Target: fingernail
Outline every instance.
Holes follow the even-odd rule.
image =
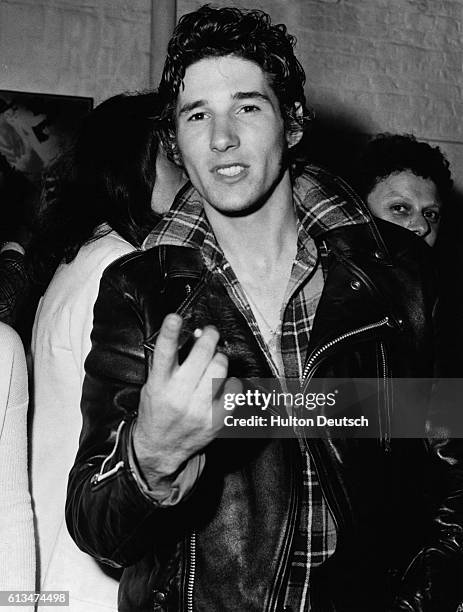
[[[176,313],[172,313],[172,314],[167,315],[165,321],[167,325],[168,325],[170,329],[176,329],[180,326],[182,321],[181,317],[177,314]]]

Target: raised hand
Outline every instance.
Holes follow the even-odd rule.
[[[180,315],[170,314],[164,320],[155,347],[152,365],[146,382],[141,391],[138,417],[133,436],[134,449],[141,469],[150,485],[172,479],[185,462],[209,444],[216,436],[221,427],[220,419],[212,419],[213,410],[222,407],[224,393],[235,391],[238,381],[231,379],[225,383],[222,394],[213,397],[213,379],[225,379],[228,371],[228,361],[226,356],[216,350],[220,335],[214,327],[206,326],[181,366],[178,362],[179,337],[182,324]]]

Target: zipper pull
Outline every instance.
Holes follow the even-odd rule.
[[[327,277],[328,269],[328,261],[329,253],[326,241],[322,241],[319,246],[320,260],[323,275],[325,282]]]

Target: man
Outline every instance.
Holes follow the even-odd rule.
[[[451,570],[460,554],[461,520],[458,490],[459,464],[450,443],[441,440],[438,455],[421,441],[391,440],[387,426],[379,440],[307,439],[299,432],[297,439],[223,440],[213,413],[220,410],[223,394],[239,390],[235,377],[297,378],[306,385],[315,372],[320,379],[345,376],[379,377],[382,385],[389,376],[426,376],[430,368],[430,317],[434,292],[427,276],[426,246],[412,235],[386,223],[379,234],[348,185],[314,167],[299,168],[294,156],[307,116],[303,90],[304,74],[293,53],[293,40],[282,26],[273,26],[265,13],[205,7],[181,18],[170,44],[160,91],[166,100],[166,139],[176,160],[183,164],[195,188],[186,189],[171,211],[148,239],[148,251],[123,259],[105,273],[95,308],[93,336],[82,400],[84,421],[77,460],[69,478],[67,524],[78,545],[101,560],[125,568],[119,591],[119,610],[301,611],[455,610],[457,603]],[[432,461],[447,477],[448,488],[431,501],[424,488]],[[228,377],[224,390],[211,397],[212,379]],[[389,414],[390,405],[378,409],[378,421]]]

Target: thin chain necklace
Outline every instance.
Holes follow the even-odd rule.
[[[259,327],[264,338],[267,344],[271,348],[276,347],[277,341],[281,333],[281,329],[282,325],[280,315],[278,318],[278,323],[273,325],[269,321],[260,308],[248,290],[246,290],[242,283],[242,288],[246,296],[252,311],[256,319],[258,318],[265,326],[267,330],[266,333],[259,324]],[[257,313],[258,317],[255,316]]]

